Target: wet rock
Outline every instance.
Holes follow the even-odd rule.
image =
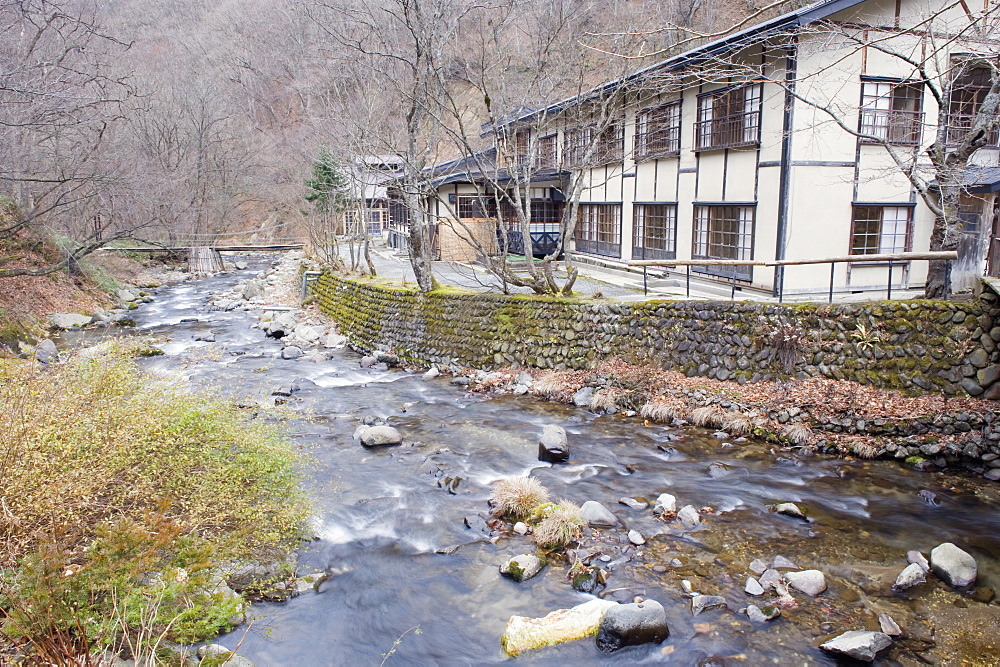
[[[463,520],[465,526],[469,529],[482,534],[487,535],[491,535],[491,529],[487,519],[481,515],[477,514],[465,516]]]
[[[126,303],[133,302],[139,299],[139,295],[128,289],[122,288],[115,291],[115,296],[118,301],[122,303]]]
[[[210,657],[222,657],[232,653],[230,650],[224,646],[219,644],[208,644],[198,647],[197,652],[197,657],[202,659]]]
[[[513,387],[511,391],[516,396],[520,396],[525,395],[529,392],[529,387],[522,384],[518,384]]]
[[[254,280],[247,283],[244,287],[241,294],[243,300],[249,301],[250,300],[264,296],[264,286],[260,281]]]
[[[234,268],[237,270],[246,270],[249,266],[246,261],[239,260],[239,261],[234,262]]]
[[[53,313],[48,315],[47,320],[52,327],[59,329],[67,330],[76,327],[82,327],[91,323],[92,319],[90,316],[83,315],[76,313]]]
[[[767,563],[763,559],[755,559],[750,563],[749,568],[754,573],[759,575],[764,573],[769,567]]]
[[[677,518],[686,529],[691,529],[697,526],[701,523],[700,516],[697,509],[691,505],[687,505],[680,510],[677,514]]]
[[[50,339],[45,339],[38,343],[35,348],[35,357],[37,361],[43,364],[47,364],[54,363],[59,361],[59,354],[54,342]]]
[[[676,512],[676,497],[668,493],[661,493],[656,499],[654,506],[654,513],[661,514],[665,512]]]
[[[815,596],[820,594],[826,590],[827,586],[823,573],[818,570],[805,570],[794,572],[788,572],[783,576],[789,585],[798,590],[811,596]]]
[[[573,576],[571,584],[574,589],[581,592],[591,594],[602,585],[601,575],[601,571],[593,567],[586,567]]]
[[[346,345],[347,341],[346,337],[338,334],[328,334],[319,338],[317,342],[321,346],[328,349],[336,349],[344,347]]]
[[[629,530],[628,534],[627,534],[629,542],[637,546],[641,546],[647,542],[639,531],[632,529],[634,530]]]
[[[781,575],[776,569],[767,569],[761,576],[759,581],[760,585],[766,589],[774,589],[775,585],[782,583]]]
[[[926,581],[926,572],[919,564],[911,563],[903,569],[891,587],[895,590],[904,590]]]
[[[977,602],[988,604],[995,598],[995,591],[992,587],[984,586],[980,586],[973,591],[971,598]]]
[[[197,336],[193,339],[197,342],[206,342],[213,343],[217,340],[215,335],[210,333],[210,334],[199,336]]]
[[[766,591],[757,580],[752,577],[748,577],[744,589],[747,594],[755,596],[763,595]]]
[[[292,360],[297,359],[302,357],[304,353],[303,353],[302,349],[296,346],[290,346],[282,349],[281,354],[281,358],[287,360]]]
[[[377,415],[366,415],[361,418],[361,424],[368,426],[373,426],[383,424],[385,420],[381,417]]]
[[[643,510],[647,508],[649,504],[645,499],[634,497],[623,497],[619,499],[619,503],[627,506],[633,509],[639,510]]]
[[[780,503],[774,506],[774,510],[776,513],[804,520],[807,519],[806,513],[795,503],[787,502],[785,503]]]
[[[760,608],[753,604],[747,606],[746,611],[748,619],[756,623],[764,623],[775,619],[780,616],[780,611],[777,607],[770,605]]]
[[[394,367],[399,365],[400,361],[398,356],[394,354],[385,352],[380,352],[376,354],[378,362],[387,364],[390,367]]]
[[[883,633],[890,636],[902,636],[902,631],[896,622],[886,613],[880,613],[878,616],[880,627]]]
[[[618,518],[603,505],[595,501],[587,501],[581,506],[583,518],[589,526],[600,528],[608,528],[616,526],[619,524]]]
[[[531,554],[524,554],[513,557],[498,567],[500,574],[519,582],[525,581],[532,578],[538,574],[545,565],[544,561],[536,556]]]
[[[635,603],[617,605],[608,609],[601,620],[596,641],[597,646],[601,651],[610,652],[626,646],[661,642],[669,636],[665,611],[661,604],[653,599]]]
[[[530,373],[526,371],[521,371],[516,378],[516,382],[521,385],[523,385],[530,388],[533,384],[534,380]]]
[[[402,436],[396,428],[384,425],[380,425],[371,427],[362,432],[360,438],[362,444],[366,447],[374,447],[398,445],[402,443]]]
[[[613,601],[594,599],[575,607],[554,611],[541,618],[530,618],[518,616],[511,617],[501,638],[501,646],[510,656],[516,656],[526,651],[568,641],[579,639],[597,634],[603,615],[608,609],[618,605]]]
[[[450,382],[451,385],[456,386],[467,386],[473,382],[471,378],[464,376],[460,376],[458,377],[454,377]]]
[[[518,522],[514,523],[513,530],[516,534],[522,535],[526,535],[529,529],[527,525],[523,522]]]
[[[263,555],[255,561],[243,561],[226,567],[225,582],[232,590],[251,598],[281,601],[287,599],[289,592],[286,583],[296,568],[297,556],[294,552],[287,553],[277,551]]]
[[[883,632],[861,631],[854,630],[846,632],[822,644],[820,648],[828,652],[845,655],[854,659],[866,662],[872,662],[878,653],[891,646],[892,642],[891,638]]]
[[[923,489],[918,492],[918,497],[925,503],[932,506],[936,506],[940,505],[937,495],[933,492],[929,490]],[[938,453],[936,452],[924,452],[929,454]]]
[[[313,327],[305,324],[298,324],[294,329],[294,335],[298,338],[307,343],[311,343],[315,342],[320,338],[321,332]]]
[[[559,463],[567,461],[569,457],[568,439],[565,430],[561,427],[557,425],[545,425],[539,439],[538,460],[553,463]]]
[[[705,610],[727,606],[725,598],[720,596],[706,595],[697,595],[691,599],[691,605],[692,613],[695,617]]]
[[[378,362],[376,356],[365,356],[360,360],[359,364],[361,368],[369,368],[373,366]]]
[[[797,569],[800,567],[789,559],[781,555],[775,557],[771,568],[778,569]]]
[[[572,400],[577,407],[589,407],[593,393],[593,388],[589,387],[583,387],[575,393]]]
[[[427,379],[433,379],[439,376],[440,372],[436,366],[433,366],[424,373],[423,377]]]
[[[930,556],[930,565],[935,574],[943,580],[953,586],[960,587],[968,586],[976,580],[977,574],[977,565],[975,559],[969,554],[952,543],[944,543],[932,549]]]
[[[686,596],[691,597],[695,597],[699,595],[693,588],[691,582],[685,579],[680,581],[681,587]]]
[[[921,552],[913,550],[907,552],[907,559],[908,563],[915,564],[919,566],[924,572],[928,572],[930,569],[930,564]]]

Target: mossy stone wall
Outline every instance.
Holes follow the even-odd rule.
[[[630,304],[548,297],[470,293],[449,289],[423,294],[416,289],[340,277],[327,273],[312,288],[321,309],[334,319],[354,346],[364,351],[393,350],[401,359],[417,365],[448,364],[486,368],[511,365],[559,369],[584,369],[611,357],[681,371],[689,375],[741,382],[819,375],[912,392],[936,392],[1000,398],[1000,326],[1000,305],[996,295],[988,291],[981,300],[965,303],[919,300],[838,304],[766,304],[750,302],[652,301]]]

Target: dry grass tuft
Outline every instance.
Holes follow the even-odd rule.
[[[540,547],[547,549],[562,549],[567,547],[580,537],[584,524],[584,520],[581,507],[569,501],[560,500],[557,505],[551,508],[539,524],[534,528],[533,535],[536,542]]]
[[[502,515],[515,519],[524,519],[538,506],[548,501],[548,492],[536,478],[525,476],[501,480],[493,484],[493,490],[491,501]]]
[[[730,411],[722,418],[721,429],[734,436],[743,436],[753,432],[753,425],[751,420],[746,414],[736,411]]]
[[[672,420],[683,417],[683,411],[676,405],[662,398],[654,399],[642,406],[639,413],[644,419],[662,423],[670,423]]]
[[[785,428],[783,434],[789,441],[797,445],[805,445],[809,444],[813,441],[815,436],[813,430],[805,423],[800,422],[792,424]]]
[[[531,388],[533,394],[545,397],[550,399],[555,398],[564,391],[564,380],[558,372],[550,372],[536,379]]]
[[[592,395],[589,408],[595,412],[599,412],[611,408],[617,407],[618,401],[621,396],[621,392],[617,389],[608,387],[595,391]]]
[[[691,412],[691,421],[693,425],[709,428],[721,428],[728,412],[724,410],[716,405],[698,407]]]
[[[865,459],[872,459],[877,458],[883,454],[885,450],[878,444],[866,439],[857,438],[850,441],[846,444],[849,450],[857,457]]]

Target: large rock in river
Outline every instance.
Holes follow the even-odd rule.
[[[893,644],[891,638],[882,632],[866,631],[848,631],[822,644],[820,648],[828,652],[845,655],[854,659],[866,662],[872,662],[880,651],[884,650]]]
[[[589,526],[601,528],[608,528],[616,526],[619,522],[616,516],[602,504],[595,501],[586,501],[581,507],[583,517]]]
[[[541,618],[533,618],[514,616],[509,620],[501,639],[502,648],[511,656],[516,656],[525,651],[568,641],[579,639],[597,634],[604,612],[618,604],[610,600],[594,599],[575,607],[554,611]]]
[[[402,444],[402,436],[396,428],[384,425],[379,425],[368,428],[361,432],[360,437],[361,443],[366,447],[373,447],[397,445]]]
[[[610,652],[625,646],[660,642],[667,638],[669,634],[665,611],[661,604],[654,600],[646,600],[642,602],[627,604],[620,604],[608,609],[601,621],[596,641],[598,648],[603,651]]]
[[[514,580],[520,582],[530,579],[537,575],[546,564],[543,560],[532,554],[523,554],[514,557],[502,564],[499,569],[501,574]]]
[[[559,463],[567,461],[569,457],[569,451],[567,435],[562,427],[555,425],[546,425],[543,430],[539,440],[538,460],[553,463]]]
[[[60,329],[70,329],[74,327],[82,327],[91,323],[92,319],[90,316],[83,315],[76,313],[53,313],[48,315],[48,321],[51,326]]]
[[[952,586],[961,587],[969,586],[977,579],[977,563],[972,556],[952,543],[943,543],[931,550],[930,557],[930,565],[935,574]]]

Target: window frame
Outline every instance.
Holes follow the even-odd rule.
[[[861,81],[861,97],[858,126],[859,133],[873,136],[878,138],[859,137],[860,142],[866,144],[919,145],[922,139],[924,114],[923,109],[924,85],[918,81],[894,79],[885,77],[863,77]],[[914,109],[896,108],[908,101],[913,102]]]
[[[751,83],[731,86],[717,90],[702,93],[697,96],[697,112],[694,127],[694,152],[759,146],[761,142],[761,129],[763,98],[763,83]],[[732,111],[739,106],[743,106],[743,111]],[[722,116],[717,115],[716,111],[724,111]]]
[[[851,221],[850,250],[849,255],[867,255],[888,254],[911,251],[912,247],[915,203],[907,202],[853,202],[852,206]],[[907,214],[903,233],[896,232],[891,235],[894,239],[902,238],[902,246],[894,245],[890,250],[883,247],[882,240],[885,235],[881,226],[886,222],[885,215],[887,209],[893,209],[897,212],[905,210]],[[878,240],[873,250],[865,250],[866,246],[858,246],[858,235]],[[859,219],[859,211],[866,209],[880,209],[880,214],[877,220],[873,218]],[[859,223],[877,223],[880,227],[874,232],[859,232]],[[867,262],[863,260],[852,262],[853,265],[878,264],[882,262]],[[891,222],[900,223],[898,217]]]
[[[989,68],[985,66],[976,66],[976,61],[982,58],[971,55],[965,56],[956,56],[952,63],[953,77],[948,93],[947,121],[948,125],[946,142],[950,147],[960,143],[959,136],[970,128],[989,89],[989,84],[976,84],[971,82],[959,88],[960,79],[973,79],[979,71],[989,72]],[[1000,147],[1000,128],[994,128],[983,147]],[[956,91],[960,94],[960,98],[956,100]]]
[[[454,213],[457,219],[464,220],[487,220],[492,219],[496,216],[491,214],[491,210],[495,205],[495,201],[490,197],[484,195],[462,194],[455,194]],[[480,213],[483,215],[468,215],[468,213]]]
[[[633,210],[632,259],[676,259],[677,255],[678,207],[677,202],[634,202]],[[651,236],[649,232],[658,228],[650,224],[650,217],[663,220],[662,233],[659,237]],[[649,216],[651,208],[663,209],[663,215]],[[662,241],[663,248],[656,248],[650,241],[657,242]]]
[[[634,155],[636,161],[661,158],[675,157],[680,154],[682,129],[682,100],[678,99],[642,110],[637,115],[634,142]]]
[[[622,216],[622,202],[585,202],[578,205],[577,218],[573,236],[577,252],[615,258],[621,258]],[[609,210],[612,214],[611,219],[607,218],[601,219],[597,212]],[[590,213],[595,214],[591,218]]]
[[[591,125],[573,128],[564,131],[563,142],[563,165],[572,168],[600,167],[615,162],[621,162],[624,157],[624,120],[618,120],[603,129],[595,139],[596,128]],[[594,144],[589,163],[583,159],[592,141]]]
[[[756,228],[756,202],[696,202],[693,206],[691,259],[753,260]],[[692,271],[715,276],[751,282],[753,274],[753,266],[693,266]],[[725,212],[728,208],[736,212],[738,217],[711,216],[713,211]],[[733,252],[725,254],[711,251],[715,248],[732,248]],[[727,237],[734,237],[739,244],[727,244],[720,242]],[[727,223],[736,223],[736,230],[727,230],[721,226]],[[749,229],[744,215],[743,211],[749,211]],[[699,227],[707,222],[710,228],[703,230]],[[713,229],[713,222],[719,226]]]

